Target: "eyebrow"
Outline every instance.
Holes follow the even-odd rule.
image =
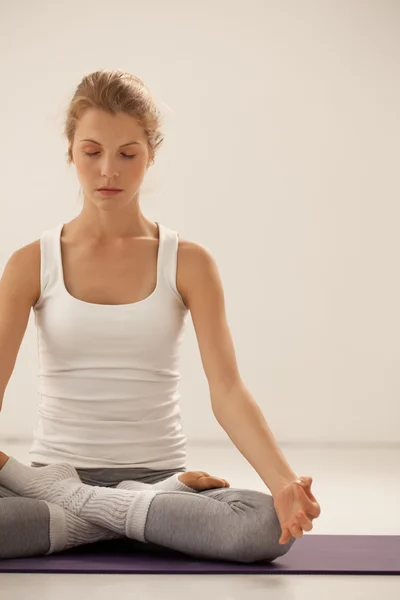
[[[92,139],[82,139],[81,142],[90,142],[94,143],[98,145],[102,145],[100,143]],[[127,143],[120,146],[121,147],[123,147],[131,145],[136,144],[140,145],[140,142],[136,141],[132,141],[132,142]]]

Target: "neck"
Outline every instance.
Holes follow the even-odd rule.
[[[100,242],[110,242],[128,238],[136,238],[151,237],[158,238],[158,228],[156,224],[144,216],[139,207],[132,206],[125,210],[114,210],[108,211],[102,210],[98,210],[97,207],[86,204],[79,215],[74,220],[70,222],[70,229],[77,235],[87,238],[91,238]]]

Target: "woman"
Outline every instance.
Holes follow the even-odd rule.
[[[186,472],[186,440],[180,422],[177,391],[179,354],[187,312],[191,311],[210,388],[214,412],[217,417],[227,387],[240,382],[234,352],[223,309],[221,289],[213,259],[203,247],[180,238],[176,232],[143,216],[139,203],[139,189],[162,141],[159,112],[146,86],[137,77],[118,71],[99,71],[84,78],[76,90],[67,113],[65,131],[68,142],[68,162],[74,164],[84,193],[83,209],[76,219],[44,232],[40,239],[14,252],[6,266],[0,288],[0,402],[9,381],[32,307],[37,325],[40,378],[39,418],[30,452],[31,467],[0,452],[0,554],[2,558],[50,554],[94,541],[125,537],[174,549],[195,557],[245,562],[272,560],[287,553],[297,537],[312,529],[312,519],[319,515],[319,506],[310,492],[311,478],[287,480],[272,496],[253,490],[229,489],[228,481],[202,472]],[[216,292],[212,312],[205,303],[204,287],[212,283]]]

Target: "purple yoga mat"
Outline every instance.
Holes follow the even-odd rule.
[[[83,546],[50,556],[0,560],[0,573],[59,573],[172,574],[327,574],[353,575],[362,574],[387,575],[400,575],[400,536],[368,535],[306,535],[298,539],[287,554],[271,562],[259,562],[247,564],[223,561],[199,559],[159,546],[126,539],[101,542]]]

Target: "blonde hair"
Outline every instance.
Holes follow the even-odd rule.
[[[67,163],[71,163],[73,159],[72,148],[77,124],[84,111],[89,108],[98,108],[113,114],[122,112],[133,116],[144,130],[147,137],[150,157],[153,161],[158,147],[162,144],[164,137],[160,130],[161,124],[161,114],[148,88],[141,79],[134,75],[120,70],[99,70],[84,77],[78,86],[67,109],[64,132],[68,140]]]

